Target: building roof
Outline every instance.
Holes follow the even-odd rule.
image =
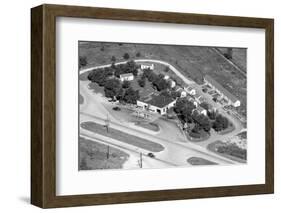
[[[155,106],[159,108],[162,108],[175,101],[173,100],[175,99],[161,95],[157,95],[153,94],[145,98],[141,99],[140,100],[140,101],[148,104],[151,105]]]
[[[203,108],[204,107],[199,106],[195,109],[199,112],[202,112],[207,110]]]
[[[237,101],[239,101],[239,99],[237,98],[227,90],[220,84],[214,79],[211,76],[207,75],[204,77],[206,81],[207,81],[212,85],[218,90],[226,96],[230,100],[234,103]]]
[[[134,75],[131,73],[126,73],[124,74],[120,74],[120,78],[123,77],[129,77]]]

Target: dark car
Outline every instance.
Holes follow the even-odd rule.
[[[117,111],[121,111],[121,108],[116,106],[117,107],[113,107],[113,110]]]
[[[155,158],[155,155],[152,153],[148,153],[147,155],[152,158]]]

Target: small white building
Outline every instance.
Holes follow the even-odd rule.
[[[166,80],[168,80],[170,77],[167,75],[165,75],[164,78]]]
[[[174,88],[176,86],[176,82],[171,79],[168,79],[168,82],[170,86],[170,88]]]
[[[190,95],[194,95],[192,96],[196,95],[196,91],[193,87],[189,86],[187,87],[184,88],[184,90]]]
[[[190,96],[187,96],[187,99],[188,101],[193,103],[195,107],[198,107],[199,106],[198,102],[196,102],[194,98]]]
[[[141,107],[143,110],[147,110],[151,112],[158,113],[161,115],[162,115],[166,114],[169,109],[175,106],[176,100],[172,99],[172,98],[161,95],[156,95],[154,94],[152,95],[140,100],[137,100],[137,106]]]
[[[125,73],[127,74],[122,74],[120,75],[120,79],[122,82],[125,81],[130,81],[134,80],[134,75],[131,73]]]
[[[187,96],[187,92],[183,89],[181,89],[176,92],[179,92],[180,96],[180,98],[188,97]]]
[[[154,64],[141,64],[141,70],[147,69],[154,70]]]

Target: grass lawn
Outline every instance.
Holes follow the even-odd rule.
[[[138,90],[139,92],[140,97],[145,97],[151,94],[152,93],[156,93],[158,92],[154,89],[153,88],[151,82],[149,82],[146,78],[146,82],[144,87],[140,87],[138,83],[138,81],[140,78],[140,76],[136,76],[138,77],[135,77],[133,81],[130,81],[130,83],[132,87],[134,90]]]
[[[92,122],[82,122],[81,127],[90,131],[106,136],[131,145],[147,150],[153,152],[159,152],[165,149],[164,148],[161,144],[160,144],[129,134],[123,132],[109,127],[109,132],[107,132],[106,127],[102,125]]]
[[[85,170],[106,169],[120,169],[129,157],[130,156],[126,153],[122,151],[112,147],[109,148],[109,157],[107,160],[107,154],[108,146],[105,145],[97,142],[80,137],[79,140],[79,153],[80,151],[79,168],[81,170]]]
[[[241,69],[246,72],[247,68],[247,62],[246,58],[247,54],[247,50],[244,48],[237,48],[235,49],[234,47],[232,54],[233,54],[232,57],[231,61]],[[217,48],[218,50],[222,52],[222,54],[228,53],[227,52],[227,48],[220,47],[222,48]]]
[[[190,157],[192,158],[188,158],[187,161],[189,163],[192,165],[196,165],[194,166],[201,165],[216,165],[218,164],[211,161],[209,161],[205,159],[198,157]]]
[[[232,146],[234,145],[224,143],[220,141],[216,141],[212,143],[210,143],[207,147],[208,149],[213,152],[227,158],[232,160],[235,161],[242,163],[246,163],[247,162],[246,160],[247,154],[246,156],[243,160],[243,158],[241,158],[242,154],[240,154],[245,152],[240,148],[236,146],[234,150],[238,152],[233,152],[235,151],[231,149],[233,148]],[[221,148],[228,148],[224,150],[226,151],[225,152],[221,152],[217,151]]]

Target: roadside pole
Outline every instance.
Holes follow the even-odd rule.
[[[107,159],[109,159],[110,148],[108,144],[107,147]]]
[[[142,152],[140,152],[140,168],[142,168]]]

